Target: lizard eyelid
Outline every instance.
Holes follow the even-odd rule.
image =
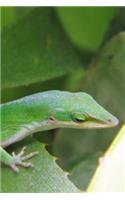
[[[87,121],[85,120],[89,117],[82,113],[73,113],[71,117],[73,121],[77,123],[81,123],[85,121]]]

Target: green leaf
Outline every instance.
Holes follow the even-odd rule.
[[[108,29],[106,36],[104,39],[105,40],[109,39],[120,32],[124,31],[125,29],[125,7],[119,7],[119,11],[117,12],[116,13],[116,14],[113,18]]]
[[[81,190],[86,190],[87,187],[93,175],[93,173],[94,173],[99,161],[99,158],[101,154],[100,152],[90,155],[87,155],[82,158],[76,160],[79,160],[77,161],[76,161],[70,170],[70,175],[69,177],[72,182]]]
[[[7,27],[5,26],[9,27],[18,20],[22,17],[23,17],[29,13],[32,9],[35,9],[32,7],[27,7],[24,9],[18,9],[18,7],[2,7],[1,10],[2,26],[2,28]]]
[[[66,31],[69,36],[72,40],[78,47],[83,49],[87,49],[91,51],[95,51],[100,45],[106,32],[109,25],[110,21],[115,14],[117,12],[118,8],[112,7],[57,7],[57,12]]]
[[[12,170],[5,167],[2,168],[1,186],[2,192],[79,192],[79,191],[67,177],[67,174],[57,165],[55,161],[55,157],[53,157],[46,151],[45,146],[45,145],[35,142],[37,143],[32,143],[27,146],[27,150],[28,152],[39,151],[39,154],[33,158],[32,157],[32,162],[34,165],[34,167],[28,169],[20,168],[20,172],[17,174],[12,171]]]
[[[125,190],[124,186],[125,182],[124,177],[124,164],[125,160],[124,153],[125,135],[125,125],[124,125],[113,142],[108,150],[102,159],[102,160],[99,167],[98,167],[92,180],[87,190],[87,192],[124,192]]]
[[[28,85],[34,83],[36,83],[58,77],[73,71],[82,67],[82,65],[76,52],[72,45],[69,41],[64,32],[56,16],[53,8],[45,7],[37,7],[31,11],[26,15],[15,23],[10,27],[3,30],[2,35],[2,88],[10,88],[20,86]],[[26,9],[24,8],[19,8],[20,12]]]
[[[13,23],[15,19],[15,14],[14,9],[12,6],[11,8],[7,7],[2,7],[1,10],[1,14],[0,12],[1,16],[2,22],[1,24],[3,29],[4,26],[8,26]]]

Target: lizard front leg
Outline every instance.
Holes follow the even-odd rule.
[[[12,170],[16,172],[19,172],[18,165],[20,166],[27,167],[32,167],[33,165],[33,164],[29,162],[24,162],[27,160],[38,154],[38,152],[33,152],[25,156],[24,155],[26,147],[23,147],[21,151],[16,155],[13,151],[11,156],[6,150],[1,147],[0,148],[0,161],[9,166],[9,168],[10,166]]]

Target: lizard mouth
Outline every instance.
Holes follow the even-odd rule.
[[[92,118],[87,121],[86,120],[83,124],[83,127],[81,123],[81,128],[87,128],[91,129],[96,128],[108,128],[113,127],[118,125],[119,121],[116,117],[112,117],[112,118],[105,121],[100,120]]]
[[[118,125],[119,121],[116,117],[111,118],[113,119],[109,119],[105,121],[97,120],[99,119],[90,118],[90,119],[83,122],[77,123],[78,122],[73,122],[73,121],[69,123],[70,122],[61,122],[61,127],[67,128],[71,128],[84,129],[92,129],[107,128],[113,127],[117,125]]]
[[[111,117],[113,118],[104,121],[92,118],[88,120],[90,121],[86,121],[84,124],[84,127],[87,128],[88,127],[89,128],[93,127],[91,128],[106,128],[113,127],[118,125],[119,121],[116,117]]]

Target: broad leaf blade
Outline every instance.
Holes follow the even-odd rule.
[[[123,127],[120,131],[108,150],[102,159],[102,160],[99,167],[98,167],[96,172],[89,186],[87,191],[90,192],[121,192],[125,191],[124,167],[125,159],[125,155],[124,157],[125,151],[125,126],[123,126]]]
[[[99,153],[96,153],[92,155],[86,155],[86,158],[85,156],[77,161],[76,162],[71,168],[70,171],[70,175],[69,177],[72,182],[81,190],[83,191],[83,190],[85,191],[94,173],[99,161],[99,158],[101,154],[101,152],[97,152]]]
[[[112,7],[57,7],[57,11],[59,16],[66,31],[73,42],[81,49],[87,49],[91,51],[95,51],[100,45],[106,32],[109,25],[110,21],[115,14],[117,12],[118,8]]]
[[[2,192],[79,192],[79,191],[67,177],[66,173],[56,164],[55,159],[55,158],[50,155],[45,149],[45,145],[38,143],[32,143],[28,145],[27,150],[31,152],[34,151],[39,151],[39,155],[33,158],[32,157],[32,162],[34,165],[34,167],[29,169],[20,168],[20,172],[17,174],[15,173],[11,170],[6,167],[2,168],[2,182],[1,188],[2,186]]]
[[[5,26],[9,27],[12,26],[13,23],[16,23],[16,21],[28,14],[28,13],[34,9],[34,7],[27,7],[24,9],[18,9],[18,7],[1,7],[1,11],[2,23],[2,28],[7,27]]]
[[[38,7],[32,10],[24,17],[19,20],[10,27],[3,30],[2,35],[2,50],[3,48],[2,57],[2,88],[10,88],[18,86],[28,85],[34,83],[51,79],[65,74],[71,72],[74,70],[82,67],[81,63],[78,57],[76,52],[66,36],[56,16],[53,8],[45,7]],[[21,9],[26,9],[24,8],[18,8]]]

